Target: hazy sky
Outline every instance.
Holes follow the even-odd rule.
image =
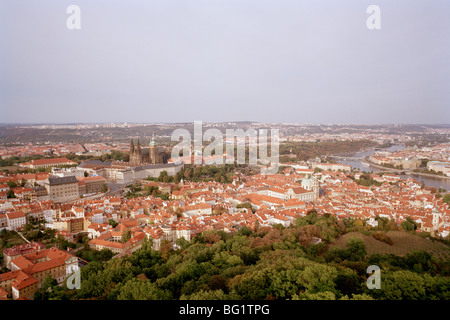
[[[327,123],[450,123],[450,0],[221,0],[0,0],[0,123],[25,122],[39,123],[96,122],[152,122],[231,121],[246,120],[270,122]],[[67,7],[74,4],[81,8],[81,30],[70,30],[66,27]],[[369,30],[366,25],[368,5],[377,4],[381,10],[381,30]]]

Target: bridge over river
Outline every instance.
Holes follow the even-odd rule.
[[[369,162],[368,157],[375,151],[379,151],[376,149],[371,150],[367,150],[355,153],[350,153],[348,154],[344,153],[328,156],[337,162],[349,165],[353,168],[361,171],[371,171],[375,173],[380,172],[389,172],[400,175],[402,179],[414,178],[419,182],[423,182],[427,186],[431,186],[437,188],[441,187],[450,190],[450,177],[440,175],[417,172],[406,169],[390,168]],[[389,148],[381,149],[388,152],[402,150],[404,146],[396,145]]]
[[[364,157],[341,156],[335,155],[330,155],[329,158],[344,160],[364,160]]]

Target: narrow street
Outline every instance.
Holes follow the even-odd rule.
[[[123,184],[115,183],[107,183],[108,188],[110,189],[105,195],[109,196],[116,195],[121,195],[122,191],[122,189],[124,186]]]

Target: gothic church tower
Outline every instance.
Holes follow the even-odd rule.
[[[140,144],[140,140],[138,139],[136,147],[134,144],[133,140],[131,140],[130,147],[130,161],[129,159],[130,164],[134,166],[138,166],[142,164],[142,152]]]

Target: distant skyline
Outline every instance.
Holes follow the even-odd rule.
[[[449,0],[346,0],[132,0],[120,2],[76,0],[5,1],[0,1],[0,123],[62,124],[67,123],[152,123],[225,122],[248,121],[270,123],[335,124],[447,124],[450,118],[450,39],[448,35],[450,4]],[[71,5],[78,5],[81,11],[81,30],[70,30],[66,27],[67,9]],[[372,4],[381,8],[381,30],[369,30],[365,24],[369,14],[365,11]]]

